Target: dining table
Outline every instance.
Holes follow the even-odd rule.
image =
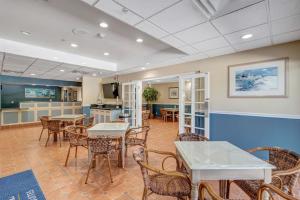
[[[179,110],[178,108],[163,108],[163,110],[169,113],[172,113],[172,119],[174,123],[175,121],[175,116],[177,112],[178,114]]]
[[[179,156],[188,172],[191,183],[191,200],[198,200],[198,190],[201,181],[210,180],[218,180],[220,188],[220,195],[223,199],[226,197],[227,187],[229,187],[228,180],[262,180],[265,184],[271,183],[271,177],[272,171],[275,167],[267,162],[249,153],[226,141],[176,141],[175,144],[177,153]],[[267,193],[264,199],[268,199]]]
[[[125,168],[125,135],[130,126],[130,124],[125,122],[126,123],[123,122],[119,123],[99,123],[88,129],[87,128],[88,137],[90,138],[94,138],[98,136],[106,136],[114,138],[122,138],[121,143],[121,156],[122,160],[121,165],[122,168]],[[89,160],[90,162],[91,156],[90,147],[89,149],[89,153],[88,154]]]
[[[63,122],[61,123],[66,123],[71,122],[75,125],[77,123],[75,122],[84,118],[84,115],[82,114],[62,114],[64,115],[53,116],[52,115],[51,120],[59,120]],[[54,141],[57,141],[57,136],[58,135],[54,134]],[[65,131],[63,131],[64,138],[66,136]]]

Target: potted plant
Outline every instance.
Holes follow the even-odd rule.
[[[145,88],[143,92],[143,96],[147,103],[147,110],[151,110],[150,111],[152,117],[152,103],[156,101],[157,101],[158,97],[158,91],[154,88],[149,86]]]

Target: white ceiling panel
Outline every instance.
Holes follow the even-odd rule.
[[[174,4],[175,3],[181,1],[179,0],[136,0],[114,0],[117,2],[136,13],[145,18],[147,18],[156,13]]]
[[[191,0],[184,0],[169,8],[150,18],[148,19],[152,22],[159,26],[164,28],[167,32],[174,33],[190,27],[204,22],[208,20],[207,19],[199,10],[193,3]]]
[[[296,31],[283,34],[273,36],[273,42],[276,44],[289,42],[297,40],[300,40],[300,30]]]
[[[31,65],[35,60],[35,58],[33,58],[22,56],[11,54],[6,54],[5,57],[3,64],[3,69],[7,69],[19,71],[23,71]]]
[[[198,54],[190,55],[180,58],[184,61],[188,61],[199,60],[203,59],[208,58],[208,56],[202,53],[196,53]]]
[[[217,29],[223,34],[227,34],[244,29],[266,23],[268,22],[266,4],[263,0],[263,2],[250,6],[232,13],[225,15],[214,20],[212,20],[212,22]]]
[[[246,42],[232,45],[235,46],[233,47],[240,51],[251,49],[259,48],[264,46],[268,46],[272,44],[271,43],[270,37],[266,37],[266,38],[259,39],[254,41]]]
[[[166,43],[174,47],[179,47],[184,46],[187,44],[177,38],[173,36],[168,36],[161,39],[161,40]]]
[[[125,12],[124,13],[123,8],[125,8],[111,0],[101,0],[94,6],[97,8],[112,16],[117,18],[122,21],[131,25],[133,25],[143,20],[143,18],[128,10]]]
[[[140,23],[135,27],[142,31],[156,38],[161,38],[169,34],[169,33],[163,30],[157,26],[153,24],[152,23],[147,21],[144,21]]]
[[[204,41],[199,43],[193,44],[193,48],[194,47],[200,51],[203,52],[210,50],[219,48],[229,46],[228,42],[222,37],[218,37],[216,38]]]
[[[228,54],[234,53],[235,52],[233,48],[229,46],[225,47],[223,47],[218,49],[207,51],[204,53],[206,54],[210,57],[218,56]]]
[[[286,17],[297,14],[300,14],[300,1],[298,0],[269,0],[270,4],[270,10],[271,20],[274,20]]]
[[[175,36],[184,41],[187,43],[191,44],[197,42],[203,41],[209,39],[219,36],[219,34],[215,28],[208,22],[201,24],[188,29],[175,34]]]
[[[188,54],[194,54],[200,52],[198,50],[193,47],[189,45],[185,45],[187,46],[177,47],[177,48],[182,51]]]
[[[289,17],[273,21],[272,22],[272,34],[275,35],[284,33],[299,30],[300,28],[300,15],[296,15]]]
[[[270,36],[269,26],[268,24],[264,24],[262,25],[261,25],[253,27],[240,31],[235,32],[227,35],[225,35],[226,39],[232,44],[241,43],[255,40],[263,38]],[[242,39],[242,36],[246,34],[250,34],[254,35],[250,38],[245,40],[246,39]]]
[[[82,1],[91,5],[92,5],[99,0],[82,0]]]

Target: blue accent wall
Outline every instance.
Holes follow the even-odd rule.
[[[82,109],[82,113],[86,115],[86,116],[90,116],[91,112],[90,111],[90,106],[83,106]]]
[[[250,116],[236,115],[222,114],[212,113],[210,116],[210,136],[211,140],[215,140],[219,141],[223,140],[228,141],[234,144],[243,149],[252,148],[262,146],[277,146],[295,151],[296,152],[300,153],[300,119],[290,119],[282,118],[266,117]]]
[[[1,86],[0,95],[0,102],[1,108],[18,108],[19,106],[19,102],[24,101],[49,101],[49,98],[25,98],[25,87],[40,88],[51,88],[56,90],[56,94],[55,98],[52,98],[53,101],[60,101],[61,99],[61,87],[66,86],[81,86],[82,84],[81,82],[67,81],[56,80],[44,79],[33,78],[23,77],[8,76],[4,75],[0,75],[0,82]],[[46,85],[51,85],[49,86]]]
[[[174,104],[153,104],[153,113],[155,117],[159,117],[160,115],[160,109],[163,108],[178,108],[178,105]]]

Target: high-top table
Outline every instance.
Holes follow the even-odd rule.
[[[225,180],[262,180],[266,183],[271,183],[271,173],[274,166],[264,161],[241,149],[228,142],[222,141],[207,141],[203,142],[195,141],[176,141],[175,144],[178,155],[180,156],[188,172],[192,184],[191,199],[194,200],[198,200],[198,190],[200,181],[207,180],[224,180],[220,181],[220,194],[224,199],[226,192],[227,183]]]
[[[88,137],[91,138],[99,136],[108,136],[114,138],[122,138],[122,168],[126,167],[125,166],[125,135],[130,125],[128,124],[130,123],[99,123],[88,129],[87,128]],[[89,161],[91,158],[91,153],[89,150]]]

